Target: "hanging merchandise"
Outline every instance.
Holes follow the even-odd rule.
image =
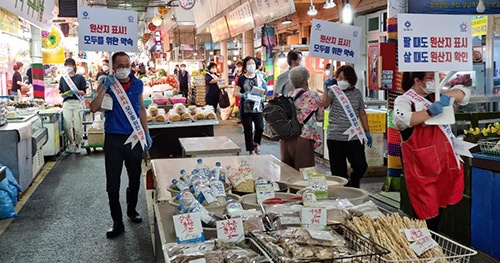
[[[151,31],[157,30],[155,29],[157,28],[152,22],[148,24],[148,29]]]
[[[164,15],[166,15],[167,14],[169,10],[166,6],[167,5],[160,5],[158,8],[158,13],[163,16]]]
[[[59,28],[54,26],[48,31],[41,31],[42,39],[42,56],[44,64],[53,64],[64,63],[65,57],[64,52],[64,48],[62,45],[62,40],[64,36],[62,32]]]
[[[145,42],[149,41],[150,37],[151,37],[151,33],[145,33],[143,36],[143,41],[147,41]]]

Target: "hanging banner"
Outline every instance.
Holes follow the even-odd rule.
[[[4,9],[0,8],[0,31],[2,32],[11,34],[16,36],[19,35],[20,31],[20,27],[19,18],[15,15],[9,12]]]
[[[477,36],[486,35],[487,31],[487,16],[474,16],[472,20],[472,36]]]
[[[362,29],[359,27],[337,23],[314,19],[313,19],[311,31],[311,37],[309,51],[310,56],[346,62],[349,63],[356,63],[358,59],[361,45]]]
[[[467,15],[435,15],[413,14],[398,14],[398,63],[400,72],[411,71],[469,71],[473,70],[472,63],[472,42],[471,17]]]
[[[444,1],[426,0],[408,0],[408,13],[414,13],[437,14],[479,14],[476,10],[478,4],[477,0],[473,1],[465,0]],[[483,0],[485,8],[485,11],[481,14],[500,14],[500,2],[497,0]]]
[[[55,0],[2,0],[1,7],[12,13],[17,16],[22,18],[36,26],[42,29],[48,30],[52,25],[52,21],[54,16],[53,12],[55,4]]]
[[[232,38],[244,32],[254,28],[255,26],[250,4],[249,2],[245,2],[245,3],[241,5],[234,10],[228,13],[226,17],[227,22],[229,29],[229,31]]]
[[[225,16],[223,16],[211,24],[209,29],[212,37],[212,41],[215,43],[216,42],[230,38],[230,35]]]
[[[255,23],[255,26],[260,26],[291,14],[296,13],[295,5],[293,0],[273,0],[275,1],[267,0],[251,0],[250,3]]]
[[[137,19],[137,12],[133,11],[116,10],[112,9],[84,7],[79,7],[78,12],[78,42],[79,50],[89,51],[128,52],[137,52],[138,48],[137,43],[138,39],[137,34],[138,30]]]

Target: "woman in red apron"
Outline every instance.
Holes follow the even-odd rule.
[[[426,221],[430,230],[438,230],[440,209],[450,204],[457,204],[461,199],[464,186],[464,174],[463,167],[453,149],[452,144],[454,137],[448,125],[425,125],[424,122],[442,113],[443,107],[449,105],[450,97],[455,98],[455,103],[462,105],[469,103],[470,91],[462,86],[456,86],[441,95],[441,101],[435,101],[434,72],[404,72],[402,86],[406,93],[396,98],[394,105],[393,121],[397,128],[401,131],[402,139],[401,145],[404,173],[411,204],[418,218]]]

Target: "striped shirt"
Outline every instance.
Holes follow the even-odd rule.
[[[330,100],[329,115],[329,123],[327,133],[327,139],[330,140],[344,141],[348,141],[348,135],[342,135],[346,130],[352,126],[342,106],[332,90],[329,90],[328,95]],[[360,90],[355,88],[351,88],[343,91],[349,100],[359,121],[359,111],[365,109],[365,105],[364,103],[363,96]],[[350,140],[357,140],[359,139],[355,136]]]

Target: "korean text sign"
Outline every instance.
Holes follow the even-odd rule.
[[[79,7],[78,12],[78,18],[79,28],[78,26],[79,49],[87,51],[102,51],[115,52],[119,51],[130,52],[138,52],[137,42],[138,38],[137,17],[137,12],[133,11],[127,11],[101,8]]]
[[[361,45],[362,29],[359,27],[337,23],[314,19],[313,20],[311,31],[311,38],[309,50],[311,56],[316,57],[341,61],[349,63],[354,63],[358,60]]]
[[[435,15],[413,14],[398,14],[398,55],[399,71],[403,72],[406,71],[465,71],[472,70],[472,39],[471,16],[465,15]]]
[[[49,30],[52,25],[53,13],[56,0],[40,0],[36,1],[30,0],[2,0],[0,5],[3,8],[17,16],[19,16],[23,18],[34,25],[40,28],[45,30]]]

